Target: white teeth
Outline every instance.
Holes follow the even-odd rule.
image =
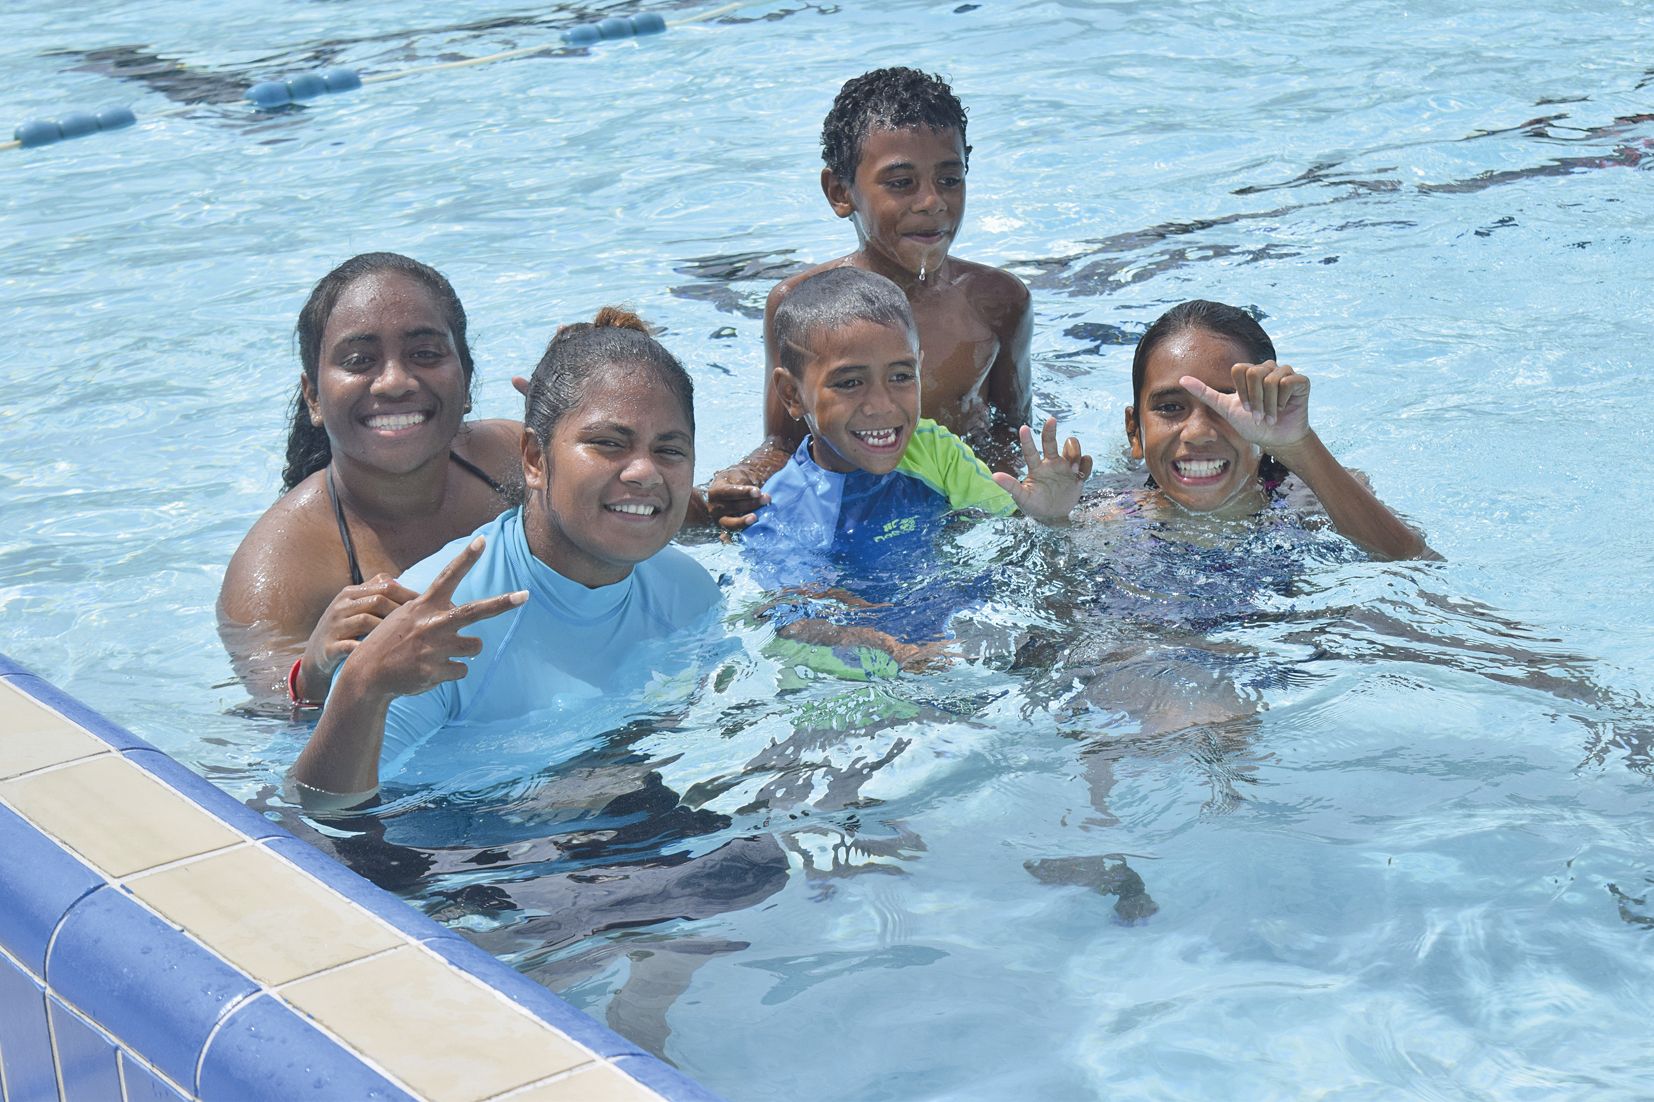
[[[633,515],[646,516],[651,516],[659,511],[656,506],[645,504],[623,503],[606,506],[611,510]]]
[[[1177,461],[1174,465],[1178,473],[1188,478],[1200,478],[1211,477],[1219,474],[1229,465],[1227,460],[1211,459],[1213,460],[1185,460]]]
[[[872,447],[885,447],[895,444],[898,434],[897,430],[893,429],[856,432],[852,434]]]
[[[415,426],[428,420],[429,414],[422,412],[391,415],[373,415],[366,419],[367,426],[373,429],[395,430]]]

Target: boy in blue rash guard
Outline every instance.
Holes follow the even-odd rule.
[[[563,327],[550,343],[530,385],[522,444],[524,504],[482,528],[452,560],[456,543],[410,569],[404,580],[425,591],[388,615],[353,651],[336,678],[319,724],[291,771],[302,800],[313,809],[352,807],[374,796],[381,776],[404,770],[427,744],[442,767],[458,773],[496,750],[478,735],[486,725],[542,711],[581,713],[597,705],[622,710],[655,679],[674,676],[693,662],[684,654],[682,631],[708,619],[720,603],[719,590],[702,567],[668,544],[682,524],[694,474],[692,384],[680,364],[629,314],[606,308],[593,324]],[[555,760],[582,746],[533,745],[543,760]],[[441,781],[426,767],[421,779]],[[479,624],[476,636],[459,630]]]
[[[1005,516],[1019,510],[1044,524],[1064,522],[1077,503],[1093,463],[1073,437],[1058,449],[1054,419],[1043,426],[1043,455],[1026,425],[1019,435],[1029,474],[1025,480],[990,471],[963,441],[934,422],[918,417],[920,347],[909,304],[893,282],[863,269],[848,267],[825,270],[801,282],[777,308],[774,330],[780,361],[771,380],[791,414],[810,430],[787,464],[763,485],[770,502],[742,538],[762,582],[773,587],[792,587],[857,608],[885,599],[912,581],[930,555],[931,542],[948,515],[967,508]],[[781,635],[803,643],[873,647],[905,665],[924,664],[928,652],[876,628],[850,627],[810,615],[785,623]],[[941,620],[928,626],[909,593],[903,597],[904,635],[936,638],[960,602],[950,603],[947,592],[920,594]],[[848,581],[856,591],[846,594],[839,583]]]

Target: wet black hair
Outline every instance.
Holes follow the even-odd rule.
[[[324,330],[334,308],[346,289],[361,278],[386,272],[398,272],[422,284],[430,292],[452,336],[463,372],[469,399],[475,364],[467,342],[465,310],[449,281],[439,271],[407,256],[386,252],[370,252],[349,258],[318,281],[300,312],[295,331],[303,373],[313,386],[317,386]],[[293,488],[310,475],[327,466],[331,459],[331,446],[324,427],[312,424],[301,386],[295,392],[283,480],[283,493]]]
[[[849,265],[823,270],[800,282],[783,297],[774,312],[773,333],[781,365],[795,377],[800,377],[811,354],[811,342],[822,332],[842,328],[861,321],[905,330],[917,345],[917,331],[910,305],[899,287],[884,276]]]
[[[1169,309],[1153,322],[1138,341],[1132,364],[1132,404],[1141,411],[1147,364],[1154,350],[1167,339],[1193,329],[1199,329],[1226,340],[1242,350],[1248,363],[1260,363],[1278,358],[1275,347],[1255,316],[1247,310],[1208,300],[1190,300]],[[1270,455],[1265,454],[1260,458],[1259,477],[1265,484],[1274,485],[1285,479],[1289,471]]]
[[[828,170],[845,183],[853,181],[867,134],[876,129],[895,130],[922,126],[936,132],[957,130],[968,166],[970,147],[966,141],[967,112],[948,84],[939,77],[905,67],[874,69],[844,83],[824,120],[821,138],[822,158]]]
[[[593,321],[561,326],[553,336],[534,371],[527,396],[524,423],[544,448],[548,446],[558,423],[583,400],[590,379],[613,371],[616,364],[641,365],[653,373],[655,380],[678,398],[693,435],[694,429],[693,382],[681,363],[653,337],[647,325],[636,315],[615,307],[604,306]]]

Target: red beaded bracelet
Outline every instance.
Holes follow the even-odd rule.
[[[299,693],[299,680],[303,657],[301,656],[293,665],[287,677],[287,684],[290,700],[295,707],[302,708],[319,708],[323,706],[322,702],[303,699]]]

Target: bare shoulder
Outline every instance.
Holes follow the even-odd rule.
[[[767,317],[771,315],[782,300],[804,281],[821,272],[851,264],[853,260],[853,254],[815,265],[785,278],[774,285],[767,296],[765,313]]]
[[[284,628],[314,617],[313,608],[326,605],[341,587],[340,577],[344,572],[344,556],[322,474],[318,471],[273,504],[255,523],[229,561],[219,598],[219,618],[237,623],[270,622]],[[337,569],[328,569],[337,559]]]
[[[499,418],[470,421],[463,424],[456,440],[456,448],[467,458],[481,466],[498,480],[514,471],[519,461],[523,423],[513,419]]]
[[[1003,269],[980,263],[954,258],[958,280],[971,304],[991,326],[998,330],[1006,331],[1015,329],[1027,314],[1031,303],[1031,295],[1025,283],[1016,275]]]

